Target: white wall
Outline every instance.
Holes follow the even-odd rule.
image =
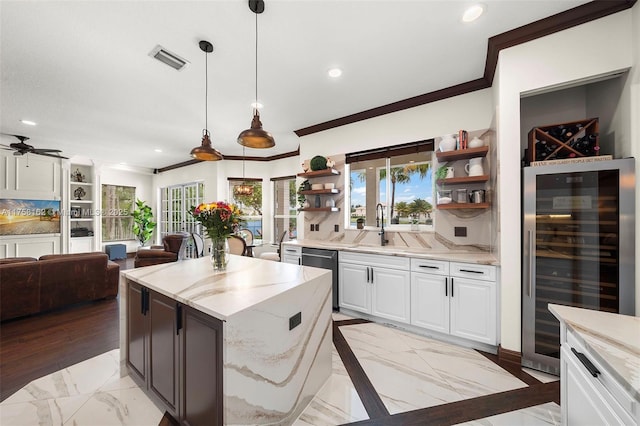
[[[640,157],[640,48],[640,7],[637,2],[631,10],[632,14],[632,33],[631,38],[633,42],[632,54],[633,56],[633,67],[630,71],[629,77],[627,81],[629,97],[630,121],[630,133],[629,137],[630,143],[629,152],[629,156],[636,158],[636,176],[640,172],[638,161]],[[640,273],[640,238],[637,237],[637,231],[640,230],[640,186],[636,177],[636,226],[635,224],[636,244],[635,250],[636,258],[636,297],[635,302],[636,312],[636,316],[640,316]]]
[[[511,201],[520,199],[520,143],[513,143],[520,140],[520,97],[522,93],[547,88],[556,87],[631,67],[635,63],[632,59],[632,11],[625,11],[536,40],[501,51],[499,58],[497,78],[493,81],[498,115],[497,128],[499,168],[499,203],[503,206],[511,206],[500,210],[501,235],[500,239],[501,289],[501,344],[503,348],[519,352],[521,348],[521,249],[520,227],[521,213],[520,204]],[[586,52],[597,52],[577,61],[567,59],[567,52]]]
[[[485,129],[490,127],[493,115],[493,97],[491,89],[486,89],[374,118],[302,137],[300,147],[300,159],[306,159],[319,155],[352,152],[427,139],[453,133],[457,133],[459,129]]]

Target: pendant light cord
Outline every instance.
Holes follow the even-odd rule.
[[[255,47],[256,45],[255,52],[255,110],[258,111],[258,13],[255,13]]]
[[[205,132],[208,133],[208,52],[205,51]]]

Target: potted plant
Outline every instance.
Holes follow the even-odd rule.
[[[306,198],[305,195],[300,192],[305,191],[310,189],[310,184],[309,180],[304,180],[300,185],[298,191],[297,200],[301,209],[305,207]]]
[[[445,179],[447,176],[448,168],[446,163],[445,163],[437,169],[435,174],[436,180]],[[444,188],[444,183],[443,186]]]
[[[136,208],[132,214],[134,222],[133,229],[133,233],[140,242],[143,247],[146,243],[150,239],[156,226],[156,222],[153,221],[153,213],[151,207],[147,205],[144,201],[137,199],[136,204]]]
[[[363,217],[358,217],[356,221],[357,229],[362,229],[364,228],[365,220]]]

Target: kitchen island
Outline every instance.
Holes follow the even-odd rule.
[[[331,274],[326,270],[232,255],[226,272],[214,272],[208,258],[193,259],[123,271],[120,282],[121,375],[130,375],[160,407],[182,423],[191,425],[290,424],[295,420],[331,374]]]

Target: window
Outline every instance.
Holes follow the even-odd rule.
[[[133,232],[133,220],[132,213],[135,208],[135,187],[120,186],[114,185],[102,185],[102,241],[109,242],[135,239]]]
[[[201,225],[187,212],[192,206],[196,206],[203,202],[204,184],[200,182],[198,183],[190,183],[161,188],[161,208],[159,220],[160,232],[161,236],[178,232],[185,232],[202,234]]]
[[[262,179],[242,179],[228,178],[229,188],[229,198],[231,203],[237,204],[244,213],[242,217],[246,221],[243,228],[249,229],[253,234],[255,238],[262,238]],[[245,184],[250,186],[254,189],[251,195],[235,195],[234,187]]]
[[[297,235],[297,199],[296,176],[287,176],[289,177],[272,178],[274,198],[273,213],[273,242],[274,244],[284,231],[288,231],[288,239],[296,239]]]
[[[385,226],[404,225],[420,225],[422,229],[432,227],[433,192],[432,163],[433,140],[426,140],[402,145],[350,154],[346,156],[350,208],[348,226],[357,227],[359,222],[366,226],[380,226],[376,209],[377,204],[381,204],[384,210]]]

